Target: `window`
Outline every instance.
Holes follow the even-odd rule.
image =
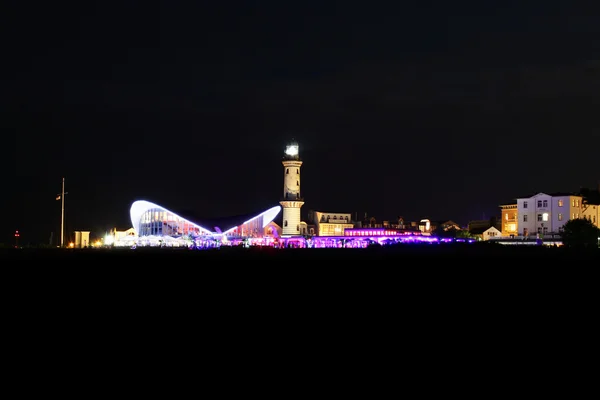
[[[573,199],[572,202],[572,206],[575,207],[575,199]]]
[[[299,186],[299,181],[297,181],[297,186]]]
[[[560,213],[558,215],[558,220],[561,221],[563,220],[563,215],[564,214]]]
[[[289,174],[289,169],[290,168],[286,169],[286,174]]]
[[[288,226],[288,222],[286,219],[284,222],[284,226],[287,227]]]
[[[543,201],[539,200],[537,202],[537,207],[540,208],[542,207],[542,202]]]
[[[548,221],[549,215],[548,213],[543,213],[542,216],[543,221]]]
[[[563,203],[564,203],[562,199],[558,200],[558,205],[559,207],[563,207]]]
[[[546,234],[548,233],[548,227],[543,227],[543,233]]]
[[[537,221],[540,222],[542,221],[542,214],[537,214]]]
[[[528,221],[528,215],[523,215],[523,221],[526,222]]]
[[[509,218],[509,214],[507,213],[505,213],[505,220],[508,220]]]
[[[297,225],[297,229],[295,230],[300,231],[300,225]]]
[[[299,174],[299,169],[297,169],[296,173]]]
[[[524,201],[523,206],[523,208],[528,208],[528,202],[526,201]]]
[[[548,200],[543,200],[543,207],[548,207]]]

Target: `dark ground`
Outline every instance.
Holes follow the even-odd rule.
[[[597,293],[599,251],[584,253],[555,248],[474,245],[434,245],[360,249],[225,249],[209,251],[154,249],[112,249],[62,250],[9,249],[0,251],[0,279],[2,286],[5,333],[12,334],[6,343],[16,349],[25,364],[44,356],[50,371],[67,352],[77,355],[70,364],[80,370],[81,360],[107,360],[101,368],[124,369],[122,376],[130,380],[133,359],[156,371],[161,354],[182,358],[182,365],[206,363],[207,356],[217,352],[218,357],[207,365],[225,372],[234,362],[246,371],[264,371],[261,361],[289,375],[287,364],[308,365],[311,372],[322,366],[324,379],[331,379],[333,359],[357,371],[383,366],[384,375],[395,382],[403,367],[429,377],[430,368],[442,368],[445,374],[457,370],[464,375],[463,362],[481,371],[484,360],[513,368],[524,365],[523,379],[530,379],[532,358],[553,366],[558,357],[557,345],[567,342],[569,354],[588,354],[589,349],[581,340],[582,334],[596,332],[592,325]],[[565,332],[572,332],[578,338],[565,340]],[[35,355],[23,359],[25,349]],[[407,354],[415,354],[415,361],[407,360]],[[377,361],[360,361],[366,357]]]

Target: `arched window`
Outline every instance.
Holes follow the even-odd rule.
[[[297,186],[299,186],[299,181],[297,181]]]
[[[297,231],[300,231],[300,225],[297,225]]]

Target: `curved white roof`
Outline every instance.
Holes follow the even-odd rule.
[[[145,200],[139,200],[132,203],[130,210],[130,216],[132,224],[136,232],[140,233],[140,219],[143,214],[150,209],[157,208],[170,213],[198,228],[202,232],[209,234],[217,233],[180,216],[176,213],[161,206]],[[263,228],[267,225],[278,215],[281,210],[281,206],[275,206],[249,219],[242,224],[248,223],[260,217],[263,217]],[[234,230],[238,226],[232,226],[223,231],[224,234]]]
[[[281,206],[275,206],[242,223],[241,225],[249,223],[254,220],[262,216],[263,218],[262,229],[266,226],[278,215],[281,210]],[[229,228],[222,233],[227,233],[234,230],[238,226],[234,226]]]
[[[193,222],[181,217],[176,213],[161,206],[151,202],[143,200],[138,200],[133,203],[130,209],[130,216],[132,224],[137,233],[139,234],[140,230],[139,228],[141,216],[147,211],[154,208],[157,208],[170,213],[184,220],[198,228],[202,231],[206,233],[212,233],[210,230],[205,228],[198,225]]]

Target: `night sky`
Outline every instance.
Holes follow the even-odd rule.
[[[581,187],[595,187],[600,177],[600,18],[565,2],[516,1],[347,2],[314,1],[294,2],[270,1],[225,2],[90,0],[82,2],[22,2],[2,12],[1,132],[6,145],[0,242],[11,242],[14,229],[20,229],[22,242],[47,243],[51,231],[58,237],[61,205],[56,199],[64,175],[67,181],[66,229],[103,234],[108,228],[130,228],[129,209],[132,200],[143,199],[213,217],[260,211],[278,204],[284,180],[281,159],[285,145],[293,138],[299,142],[304,163],[302,175],[303,210],[357,213],[383,219],[453,219],[461,224],[498,214],[498,204],[535,192],[576,191]]]

